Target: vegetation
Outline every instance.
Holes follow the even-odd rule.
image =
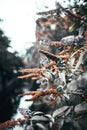
[[[18,71],[21,67],[24,67],[24,65],[20,57],[18,57],[16,52],[12,53],[8,51],[8,49],[10,46],[10,41],[8,37],[4,34],[3,30],[0,29],[0,122],[6,121],[6,120],[11,118],[13,112],[16,112],[16,109],[18,105],[19,101],[20,100],[16,98],[16,97],[21,90],[17,89],[18,86],[22,84],[18,78],[17,78],[19,74]]]
[[[20,113],[23,115],[23,118],[19,118],[16,120],[9,120],[5,122],[0,124],[0,130],[6,129],[6,130],[15,126],[18,125],[21,127],[25,130],[84,130],[82,129],[87,130],[87,124],[86,126],[87,118],[87,12],[87,2],[85,1],[81,2],[81,4],[76,1],[75,0],[74,7],[70,6],[66,8],[64,8],[58,3],[56,3],[56,9],[42,12],[37,13],[42,16],[36,21],[37,25],[36,30],[37,46],[36,50],[40,53],[38,54],[40,57],[39,62],[39,66],[34,68],[35,67],[31,68],[20,69],[19,72],[24,74],[17,77],[20,79],[29,78],[36,82],[37,86],[35,91],[29,91],[25,93],[19,94],[17,95],[20,97],[27,95],[29,95],[29,99],[24,100],[28,102],[30,101],[34,101],[32,105],[29,109],[25,108],[19,108]],[[32,63],[33,61],[34,63],[34,57],[33,59]],[[51,26],[54,25],[56,26]]]

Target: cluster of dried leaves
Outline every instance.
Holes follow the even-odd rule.
[[[38,68],[30,68],[19,70],[24,75],[22,76],[17,77],[21,79],[24,78],[31,78],[31,79],[36,81],[37,84],[39,84],[39,88],[35,91],[30,91],[26,93],[20,94],[18,95],[21,97],[27,95],[32,95],[32,97],[28,99],[25,100],[27,101],[36,100],[38,99],[48,104],[52,110],[47,115],[46,113],[39,111],[32,111],[28,109],[22,108],[19,109],[20,113],[23,115],[23,119],[19,119],[15,121],[8,121],[0,124],[0,130],[1,130],[8,127],[12,127],[16,125],[21,125],[25,124],[25,129],[28,130],[68,130],[66,129],[73,130],[82,130],[82,129],[86,130],[87,129],[86,125],[87,117],[87,72],[86,74],[87,68],[87,41],[86,29],[87,25],[84,19],[81,15],[77,14],[75,14],[71,11],[69,9],[65,9],[60,6],[58,7],[60,8],[46,12],[39,13],[37,14],[43,15],[47,15],[51,13],[58,15],[58,11],[60,16],[61,15],[61,11],[65,12],[66,15],[70,17],[74,17],[74,19],[80,19],[81,23],[81,24],[78,31],[78,35],[74,35],[74,34],[64,37],[59,41],[42,41],[43,45],[46,46],[54,47],[54,48],[58,49],[58,53],[54,54],[48,51],[49,50],[44,50],[40,49],[38,50],[41,55],[40,60],[40,67]]]

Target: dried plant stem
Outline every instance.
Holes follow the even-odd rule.
[[[68,48],[60,52],[59,55],[63,55],[70,50],[71,47],[68,47]]]
[[[60,12],[60,10],[58,9],[53,9],[51,10],[42,12],[38,12],[37,15],[45,15],[52,14]],[[78,14],[74,14],[72,11],[67,8],[62,8],[61,6],[62,10],[63,11],[69,13],[65,15],[69,15],[68,14],[70,15],[77,18],[81,19],[82,17],[82,16]],[[71,8],[75,8],[77,7],[73,7]]]
[[[18,78],[23,79],[23,78],[27,78],[38,77],[40,76],[40,73],[32,73],[22,76],[18,76]]]
[[[71,56],[69,55],[55,55],[47,51],[41,50],[39,50],[39,52],[45,55],[49,58],[53,60],[57,60],[61,58],[63,58],[67,59]]]
[[[54,41],[49,45],[52,46],[58,47],[62,46],[62,43],[60,41]]]
[[[57,101],[53,100],[51,101],[50,101],[49,105],[53,105],[57,103],[55,102]]]
[[[56,62],[52,60],[50,60],[49,67],[54,67],[52,66],[56,65]]]
[[[46,69],[44,68],[26,68],[28,69],[23,69],[19,70],[19,72],[28,73],[37,73],[42,72]]]
[[[45,55],[49,58],[53,60],[55,60],[59,59],[57,56],[47,51],[41,50],[39,50],[39,52]]]
[[[73,13],[72,11],[68,10],[67,9],[68,14],[72,15],[74,17],[81,19],[83,17],[81,15]]]
[[[3,123],[0,123],[0,130],[4,130],[5,128],[14,127],[14,126],[23,124],[26,120],[27,119],[22,119],[20,118],[16,120],[9,120]]]
[[[54,9],[52,10],[40,12],[37,13],[37,15],[45,15],[54,13],[58,12],[58,9]]]
[[[83,52],[84,50],[83,46],[82,48],[81,48],[73,53],[70,57],[71,58],[76,55]]]
[[[40,91],[31,91],[26,93],[20,94],[19,95],[19,96],[32,95],[33,95],[32,98],[28,99],[25,100],[28,101],[29,101],[37,99],[38,97],[47,95],[52,94],[55,96],[56,94],[56,96],[60,96],[60,93],[56,92],[55,89],[48,89],[50,90]]]

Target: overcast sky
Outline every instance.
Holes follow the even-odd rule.
[[[8,36],[11,40],[11,45],[14,49],[15,50],[19,52],[25,51],[24,50],[28,45],[30,45],[28,46],[33,45],[30,43],[35,41],[35,24],[36,16],[36,12],[39,11],[45,10],[44,6],[42,5],[45,5],[49,7],[48,10],[51,6],[51,9],[55,7],[55,0],[0,0],[0,18],[4,20],[2,24],[0,22],[0,29],[1,27],[4,31],[6,36]]]

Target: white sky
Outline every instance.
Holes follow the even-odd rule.
[[[63,3],[63,1],[57,0],[0,0],[0,18],[4,20],[4,22],[0,23],[0,29],[1,27],[4,31],[6,36],[10,38],[11,40],[11,45],[13,49],[21,53],[23,53],[24,49],[32,45],[32,42],[35,42],[35,22],[37,17],[36,16],[36,12],[41,11],[43,11],[47,9],[43,5],[48,6],[48,10],[50,9],[54,9],[55,7],[55,1],[57,1],[61,2],[62,5]],[[64,0],[66,1],[66,3],[64,3],[64,7],[65,5],[66,7],[67,0]],[[73,1],[75,0],[71,0],[71,4]],[[10,50],[11,52],[11,49]]]
[[[1,24],[0,22],[0,29],[1,27],[4,31],[6,36],[8,36],[11,40],[11,45],[14,49],[15,50],[21,53],[22,53],[27,46],[31,46],[32,44],[30,43],[35,41],[35,24],[36,16],[36,12],[41,11],[46,9],[42,6],[44,5],[48,6],[50,9],[50,7],[54,8],[55,6],[55,0],[0,0],[0,18],[4,20]]]

